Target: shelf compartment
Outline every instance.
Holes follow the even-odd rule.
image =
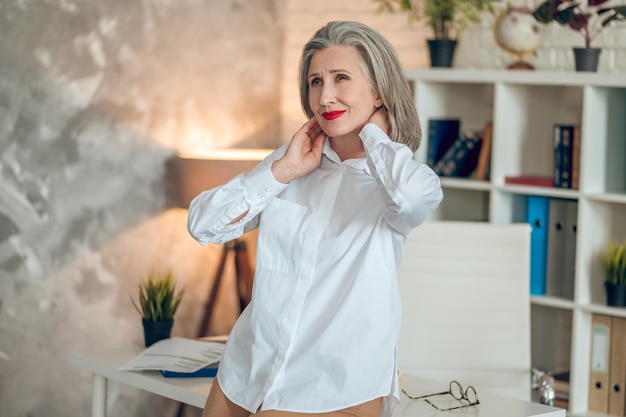
[[[570,354],[572,330],[572,311],[542,305],[532,304],[531,311],[531,361],[533,367],[553,373],[565,371],[570,369],[571,358]]]
[[[468,130],[483,130],[486,122],[493,119],[493,94],[494,88],[493,84],[477,83],[458,83],[424,82],[420,81],[415,84],[415,95],[416,105],[419,110],[419,114],[422,132],[422,143],[417,153],[417,160],[424,163],[427,159],[428,141],[428,123],[429,119],[456,118],[460,120],[460,132]]]
[[[578,223],[586,226],[578,229],[577,252],[577,263],[576,298],[579,303],[586,304],[604,305],[606,299],[604,285],[605,272],[601,260],[601,254],[612,239],[622,241],[626,239],[626,224],[625,207],[623,203],[618,203],[590,200],[583,198],[579,200],[579,214]]]
[[[581,149],[581,188],[587,192],[602,193],[622,193],[626,191],[626,165],[624,161],[626,153],[626,88],[585,87],[585,113],[583,119]],[[597,170],[601,170],[599,176]],[[589,167],[594,167],[593,171]]]
[[[583,86],[533,86],[514,84],[496,84],[492,160],[492,177],[495,184],[503,186],[505,177],[524,175],[552,177],[554,162],[553,139],[553,124],[580,124],[582,119]]]

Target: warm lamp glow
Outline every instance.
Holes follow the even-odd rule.
[[[187,209],[191,201],[202,191],[211,189],[223,184],[243,172],[248,172],[261,162],[274,149],[221,149],[189,153],[185,152],[179,153],[177,158],[179,182],[179,205]]]

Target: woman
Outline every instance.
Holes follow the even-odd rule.
[[[221,187],[201,193],[190,205],[188,230],[201,244],[227,242],[259,226],[255,279],[252,300],[234,326],[203,414],[209,417],[240,416],[285,416],[320,415],[389,416],[398,400],[398,379],[396,353],[401,313],[396,278],[406,236],[437,207],[442,197],[439,179],[427,166],[414,162],[413,154],[420,142],[419,122],[406,78],[393,49],[379,33],[357,22],[332,22],[320,29],[304,47],[299,69],[301,104],[310,120],[297,131],[289,144],[280,147],[249,173],[242,174]]]

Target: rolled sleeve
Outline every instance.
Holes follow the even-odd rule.
[[[286,188],[288,184],[282,184],[275,179],[271,171],[272,162],[279,157],[280,153],[275,152],[249,172],[241,174],[219,187],[202,192],[191,202],[188,217],[188,229],[191,236],[203,245],[210,243],[223,243],[239,237],[244,233],[257,227],[258,223],[257,216],[273,198]],[[233,224],[233,220],[246,213],[243,218]]]
[[[368,164],[372,173],[376,177],[388,196],[385,202],[385,218],[395,229],[407,235],[415,227],[424,222],[430,213],[436,209],[443,198],[443,194],[439,178],[429,167],[414,160],[414,155],[408,146],[393,141],[376,124],[368,124],[361,130],[360,134],[368,159]]]

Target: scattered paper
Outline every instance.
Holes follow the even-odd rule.
[[[204,341],[184,338],[180,337],[175,337],[158,341],[127,362],[118,369],[122,370],[131,371],[156,370],[162,370],[174,372],[187,372],[191,373],[218,362],[221,358],[225,347],[224,343]]]

